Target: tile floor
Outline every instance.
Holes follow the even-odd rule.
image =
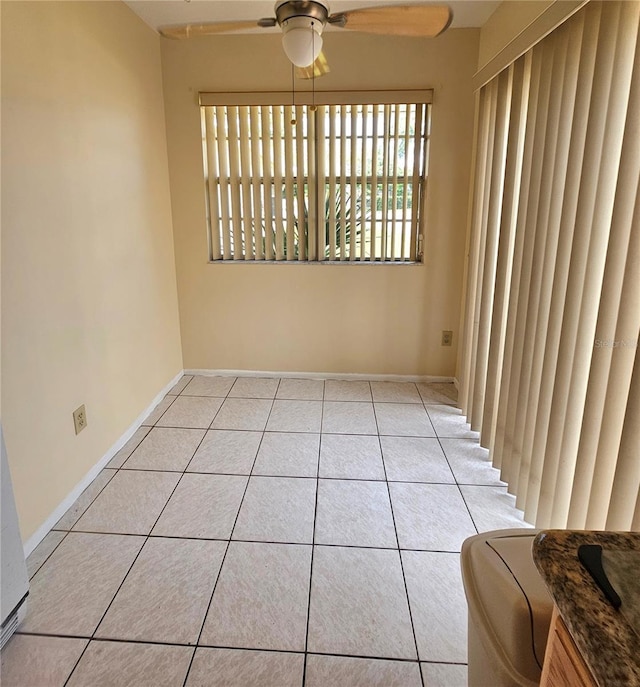
[[[466,684],[466,606],[458,563],[462,540],[478,531],[526,525],[456,406],[454,385],[353,381],[184,376],[27,560],[31,579],[28,616],[2,654],[3,686],[90,686],[361,687],[453,687]]]

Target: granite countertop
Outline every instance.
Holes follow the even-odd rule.
[[[533,545],[533,558],[568,629],[599,687],[640,687],[640,635],[637,620],[640,609],[640,533],[563,530],[546,530],[538,534]],[[609,554],[618,558],[623,565],[617,581],[625,590],[617,589],[624,602],[618,611],[609,603],[591,576],[579,561],[577,551],[581,544],[597,544],[603,547],[603,557],[606,571]]]

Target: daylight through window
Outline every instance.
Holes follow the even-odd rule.
[[[431,91],[371,93],[316,93],[316,109],[310,106],[310,93],[298,94],[296,106],[291,105],[291,94],[200,94],[210,254],[211,261],[296,261],[405,262],[421,261],[422,212],[428,155]]]

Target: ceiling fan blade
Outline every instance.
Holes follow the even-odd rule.
[[[266,23],[272,20],[261,19],[257,21],[252,20],[219,22],[181,25],[161,27],[159,31],[162,36],[175,39],[184,39],[196,36],[201,36],[214,35],[226,33],[231,33],[259,27],[267,28],[276,24],[275,18],[272,23]]]
[[[397,5],[395,6],[373,7],[346,11],[330,17],[329,22],[350,30],[368,33],[391,35],[425,37],[434,37],[444,31],[450,24],[453,16],[450,7],[442,5]]]
[[[306,67],[295,67],[295,74],[297,78],[306,79],[318,78],[331,71],[324,53],[321,51],[318,57],[313,64]]]

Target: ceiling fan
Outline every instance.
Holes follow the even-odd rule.
[[[329,5],[323,0],[282,0],[275,3],[275,17],[262,18],[256,21],[228,21],[160,27],[161,36],[177,39],[236,32],[257,27],[268,28],[279,26],[283,33],[283,48],[288,58],[296,67],[309,69],[320,56],[323,42],[322,33],[327,24],[337,27],[359,32],[388,35],[422,37],[435,37],[448,28],[452,19],[451,9],[445,5],[420,4],[406,5],[376,6],[330,14]]]

